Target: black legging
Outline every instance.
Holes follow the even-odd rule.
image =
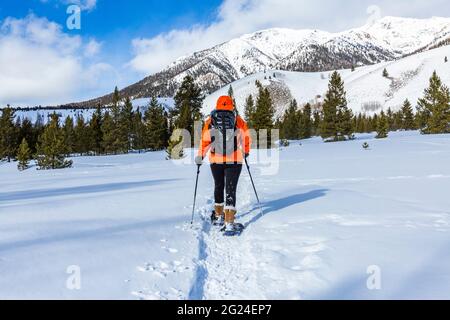
[[[214,190],[215,202],[217,204],[221,204],[225,203],[226,207],[236,207],[236,193],[238,181],[242,170],[242,164],[211,164],[212,176],[213,174],[215,185],[215,192]],[[226,200],[224,200],[224,188],[226,193]]]

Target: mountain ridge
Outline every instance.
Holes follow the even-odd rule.
[[[153,96],[173,96],[183,78],[187,75],[193,76],[206,94],[213,92],[235,81],[264,70],[275,69],[286,71],[321,72],[330,70],[350,68],[354,66],[369,65],[385,61],[391,61],[446,44],[450,41],[450,18],[434,17],[427,19],[385,17],[372,23],[345,31],[335,33],[313,29],[304,29],[272,28],[246,34],[206,49],[180,57],[159,72],[149,75],[140,81],[121,90],[121,95],[135,99]],[[63,105],[67,107],[80,107],[106,105],[111,102],[112,93],[92,100]]]

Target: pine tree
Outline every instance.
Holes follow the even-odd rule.
[[[382,111],[381,110],[380,116],[377,122],[377,134],[376,138],[379,139],[386,138],[388,135],[388,121],[386,116],[384,112]]]
[[[118,125],[119,129],[118,136],[116,138],[118,150],[124,153],[128,153],[132,149],[133,137],[133,107],[130,99],[126,98],[123,108],[121,109],[119,121]]]
[[[31,159],[31,151],[25,138],[24,137],[18,149],[17,157],[18,163],[18,170],[21,171],[25,170],[29,168],[29,163]]]
[[[164,120],[161,124],[162,127],[161,132],[161,145],[162,149],[165,148],[167,148],[169,140],[170,137],[172,132],[170,128],[170,118],[169,114],[165,109],[164,112],[163,116]]]
[[[253,128],[254,124],[255,104],[252,95],[249,95],[246,100],[245,105],[245,112],[244,116],[249,128]]]
[[[75,140],[76,140],[75,136],[74,125],[73,120],[71,116],[67,116],[64,122],[63,131],[64,141],[67,151],[67,155],[72,154],[70,153],[74,152],[75,146]]]
[[[379,116],[376,114],[374,114],[373,117],[370,118],[369,127],[369,132],[372,132],[377,131],[378,126]]]
[[[116,139],[115,134],[116,130],[115,129],[115,125],[112,117],[109,112],[110,111],[106,111],[103,117],[103,121],[101,127],[102,134],[103,138],[102,143],[102,148],[105,153],[108,154],[116,153],[115,144]]]
[[[64,137],[61,131],[62,131],[59,125],[59,117],[54,112],[51,116],[49,124],[45,127],[44,131],[38,140],[39,140],[37,147],[37,162],[39,169],[43,170],[54,169],[67,168],[72,166],[72,161],[64,159],[67,151],[64,141]]]
[[[401,128],[404,130],[414,130],[416,129],[414,115],[412,107],[410,101],[406,99],[403,104],[401,111],[401,115],[402,121]]]
[[[168,139],[168,122],[167,115],[164,109],[158,102],[155,97],[153,97],[145,113],[144,118],[145,127],[146,133],[147,146],[152,150],[160,150],[164,149],[167,145]]]
[[[132,148],[135,150],[139,150],[139,153],[147,148],[146,141],[146,130],[145,125],[143,121],[143,117],[139,107],[133,115],[133,144]]]
[[[390,77],[389,76],[389,74],[386,68],[383,70],[382,76],[386,78]]]
[[[233,101],[233,105],[235,106],[236,113],[237,112],[237,108],[236,108],[237,106],[234,94],[234,91],[232,85],[230,85],[228,91],[228,96],[232,98]]]
[[[347,107],[346,93],[344,88],[344,84],[339,73],[336,71],[332,73],[330,81],[328,85],[328,90],[325,96],[323,107],[323,116],[321,130],[321,135],[324,140],[329,141],[338,141],[352,136],[353,132],[351,120],[352,116],[351,112]]]
[[[395,116],[394,113],[390,107],[389,107],[386,113],[386,115],[388,123],[389,130],[390,130],[394,131],[398,129],[396,126],[395,120]]]
[[[299,110],[299,117],[298,115],[300,125],[300,129],[299,138],[302,139],[307,139],[311,137],[312,135],[313,128],[312,119],[311,120],[312,114],[311,106],[308,102],[303,108],[303,110]]]
[[[416,107],[417,112],[415,113],[414,118],[415,125],[416,129],[419,128],[423,128],[425,125],[425,123],[423,123],[423,120],[420,113],[418,109],[418,107]]]
[[[258,147],[260,147],[261,143],[267,142],[267,147],[270,148],[272,147],[271,135],[271,131],[274,127],[274,120],[275,110],[270,94],[269,90],[260,86],[258,95],[255,106],[255,111],[253,119],[253,127],[256,131],[260,133],[258,141]],[[263,129],[267,130],[267,137],[261,136],[260,130],[264,130]]]
[[[116,85],[114,92],[113,91],[112,104],[111,108],[112,118],[117,121],[118,121],[120,116],[120,103],[121,99],[119,91]]]
[[[398,110],[400,111],[394,113],[393,116],[393,123],[392,128],[389,128],[389,131],[396,131],[402,128],[403,122],[403,118],[404,116],[402,110]]]
[[[196,84],[191,76],[186,76],[183,81],[174,98],[175,104],[172,114],[174,118],[174,124],[175,128],[188,130],[192,138],[191,142],[193,142],[194,136],[194,122],[202,120],[202,115],[201,110],[204,97],[201,93],[200,87]]]
[[[168,136],[170,137],[172,134],[174,130],[174,120],[171,112],[166,112],[166,116],[168,120]],[[168,144],[168,141],[167,142]]]
[[[113,95],[110,116],[111,116],[112,124],[109,129],[111,130],[110,135],[111,140],[107,142],[111,144],[107,147],[111,152],[115,154],[124,149],[124,145],[125,143],[123,137],[123,131],[121,125],[120,126],[121,120],[121,99],[119,91],[116,86]]]
[[[20,138],[20,129],[22,126],[22,118],[17,116],[14,125],[14,130],[13,128],[14,133],[13,140],[14,147],[13,147],[16,152],[14,156],[16,159],[17,157],[17,152],[22,140]]]
[[[373,118],[374,117],[369,116],[368,117],[364,117],[364,128],[365,126],[364,132],[366,133],[370,133],[374,131]]]
[[[356,123],[355,128],[356,132],[361,133],[365,132],[365,115],[363,118],[363,116],[360,112],[356,118]]]
[[[230,85],[228,89],[228,96],[233,98],[234,96],[234,91],[232,85]]]
[[[89,125],[90,141],[89,145],[91,146],[92,150],[96,155],[100,155],[103,151],[103,138],[102,125],[103,119],[102,112],[100,106],[101,105],[98,105],[90,120]]]
[[[261,87],[256,101],[255,108],[255,112],[253,116],[254,126],[255,130],[266,129],[271,129],[273,126],[275,110],[273,104],[270,94],[267,88],[263,88]]]
[[[337,131],[338,133],[337,140],[343,141],[349,139],[353,139],[354,137],[354,129],[353,114],[351,110],[346,105],[342,105],[337,107]]]
[[[30,146],[32,146],[32,149],[34,155],[36,153],[39,136],[44,132],[45,127],[43,118],[38,111],[37,116],[37,117],[33,127],[33,135],[32,144],[31,142],[27,140]]]
[[[31,154],[34,154],[36,150],[36,144],[37,140],[36,129],[28,118],[24,118],[22,122],[21,126],[18,131],[18,141],[22,141],[24,139],[26,140],[28,144],[31,151]]]
[[[85,122],[84,117],[82,114],[78,114],[76,118],[76,124],[74,128],[74,138],[75,138],[73,150],[75,153],[79,153],[81,156],[88,153],[89,149],[89,142],[90,138],[89,129]],[[67,147],[65,151],[68,151]]]
[[[321,113],[317,110],[316,109],[313,113],[313,134],[317,136],[320,135],[321,121]]]
[[[296,100],[292,100],[289,107],[285,112],[281,121],[280,126],[280,134],[283,139],[295,140],[299,138],[299,113],[298,106]]]
[[[373,116],[366,116],[365,127],[365,131],[363,131],[367,133],[371,133],[375,131],[376,131],[376,126],[374,124],[374,120]]]
[[[422,133],[428,134],[449,133],[450,131],[449,121],[450,117],[450,93],[448,88],[442,84],[441,80],[435,70],[429,82],[429,87],[425,89],[423,98],[419,99],[418,104],[418,111],[420,114],[420,120]]]
[[[14,124],[15,113],[13,109],[9,107],[5,107],[7,108],[2,109],[2,114],[0,118],[0,160],[6,158],[9,163],[13,159],[16,153],[17,146],[16,135],[17,134],[15,125]]]

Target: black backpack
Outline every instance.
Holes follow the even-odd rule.
[[[237,150],[236,123],[236,115],[234,111],[222,110],[214,110],[211,114],[211,128],[210,128],[212,147],[212,152],[217,154],[224,155],[230,155]]]

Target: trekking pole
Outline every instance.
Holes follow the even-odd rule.
[[[245,158],[245,162],[250,178],[255,195],[258,203],[258,205],[260,209],[260,214],[262,217],[263,213],[262,206],[256,189],[255,186],[252,175],[250,169],[247,159],[248,158]]]
[[[197,173],[195,186],[194,197],[193,207],[192,212],[191,225],[192,225],[194,221],[194,217],[196,201],[197,192],[198,182],[200,171],[200,169],[201,165],[197,165]]]

